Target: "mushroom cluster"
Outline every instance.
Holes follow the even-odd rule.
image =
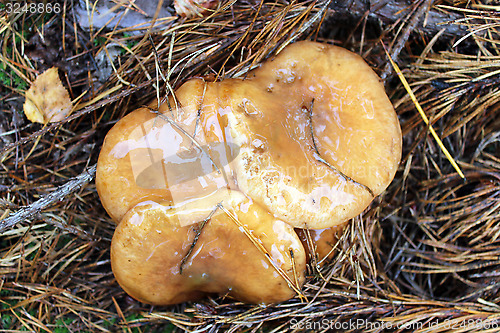
[[[127,293],[138,300],[151,304],[166,305],[197,299],[208,294],[221,294],[246,302],[267,304],[286,300],[299,293],[305,280],[306,263],[313,249],[327,256],[337,228],[363,211],[377,195],[384,191],[394,177],[401,155],[401,133],[398,119],[379,79],[361,57],[340,47],[305,41],[289,45],[272,60],[266,62],[242,79],[229,79],[218,82],[208,82],[201,78],[194,78],[185,83],[167,100],[134,111],[119,121],[106,136],[97,167],[97,189],[103,205],[117,225],[111,246],[111,264],[117,281]],[[301,229],[311,230],[308,238]]]

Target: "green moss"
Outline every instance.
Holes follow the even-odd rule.
[[[117,320],[116,316],[115,318],[112,318],[108,320],[105,320],[103,324],[103,327],[107,328],[111,328],[112,327],[116,324]]]
[[[98,36],[98,37],[94,39],[94,46],[101,46],[105,44],[107,39],[104,37]]]
[[[15,89],[20,90],[24,90],[28,89],[28,85],[26,81],[25,81],[20,77],[16,75],[13,76],[14,85]]]
[[[142,315],[138,314],[132,314],[125,317],[125,318],[127,322],[136,320],[145,318]]]
[[[20,91],[24,91],[28,88],[28,84],[9,67],[10,68],[5,68],[5,64],[2,65],[4,65],[2,70],[0,70],[0,84],[12,89]]]
[[[63,318],[65,319],[60,318],[56,320],[54,329],[53,330],[54,333],[68,333],[72,332],[68,329],[67,325],[69,325],[75,320],[71,318]]]
[[[9,44],[5,46],[5,56],[10,59],[14,47],[20,50],[20,46],[23,41],[29,41],[36,31],[41,29],[46,22],[51,19],[54,13],[44,13],[46,14],[28,15],[23,16],[18,20],[12,23],[14,30],[18,32],[4,40]],[[0,84],[6,87],[16,91],[19,93],[29,88],[28,83],[21,78],[16,72],[5,63],[0,63]],[[6,7],[5,3],[0,4],[0,10]],[[19,71],[25,72],[22,67],[18,67]]]
[[[137,40],[130,40],[126,42],[126,46],[130,49],[131,49],[140,42]],[[130,34],[126,34],[125,32],[124,37],[127,38],[132,37],[134,36]]]
[[[127,322],[132,322],[136,320],[144,318],[142,315],[138,314],[132,314],[125,317],[125,318]],[[138,328],[134,327],[130,330],[134,333],[138,333],[141,331]]]
[[[12,323],[12,315],[6,314],[2,314],[0,318],[0,325],[3,329],[7,330],[11,329]]]

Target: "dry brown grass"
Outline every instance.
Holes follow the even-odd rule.
[[[189,20],[170,20],[162,30],[130,36],[129,31],[86,32],[76,27],[67,5],[65,15],[46,17],[0,14],[0,66],[4,80],[0,96],[0,219],[4,219],[51,193],[61,194],[61,200],[52,200],[37,209],[29,209],[23,220],[4,230],[0,237],[0,332],[23,330],[38,332],[111,331],[141,332],[176,331],[280,332],[293,330],[291,324],[328,322],[332,326],[363,320],[372,324],[367,327],[349,326],[344,331],[378,332],[383,325],[413,325],[406,331],[425,332],[465,331],[470,332],[500,327],[500,91],[499,11],[492,1],[438,1],[424,11],[418,9],[431,3],[418,1],[391,24],[376,25],[367,15],[349,25],[330,19],[329,2],[300,1],[228,2],[208,17]],[[104,135],[121,116],[153,99],[165,97],[192,75],[209,75],[220,78],[243,75],[293,40],[312,39],[342,45],[362,55],[381,75],[388,62],[380,43],[388,46],[440,139],[466,175],[462,180],[436,143],[400,81],[389,70],[386,87],[400,118],[404,136],[403,159],[392,185],[365,213],[353,220],[336,246],[337,258],[312,275],[303,289],[307,304],[298,298],[264,308],[218,297],[171,307],[153,307],[134,301],[119,288],[110,270],[109,249],[114,227],[100,203],[93,182],[65,191],[63,185],[95,164]],[[82,97],[73,115],[62,122],[43,127],[22,120],[22,86],[14,82],[17,76],[27,82],[51,64],[33,60],[29,38],[37,34],[60,40],[58,60],[51,60],[66,71],[66,83],[73,98]],[[424,20],[430,12],[449,13],[462,19],[454,23],[471,33],[453,37],[443,33],[432,35],[404,28],[416,20]],[[111,78],[99,87],[92,82],[93,56],[108,43],[122,44],[124,51]],[[29,30],[22,22],[33,24]]]

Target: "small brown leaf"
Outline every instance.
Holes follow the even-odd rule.
[[[57,122],[63,120],[72,111],[72,103],[68,93],[62,84],[58,74],[58,69],[53,67],[38,76],[26,92],[26,100],[24,104],[24,112],[26,116],[30,121],[46,124],[49,122]]]

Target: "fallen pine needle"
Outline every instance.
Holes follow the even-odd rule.
[[[401,71],[397,65],[392,59],[384,45],[382,44],[385,52],[391,64],[398,75],[402,83],[409,95],[422,118],[428,127],[430,132],[449,161],[461,178],[465,179],[465,176],[458,165],[445,146],[433,128],[415,96],[408,83]]]
[[[307,301],[306,297],[302,294],[298,286],[296,286],[293,282],[288,276],[274,261],[272,257],[262,244],[258,240],[245,225],[244,225],[230,212],[222,205],[220,207],[226,214],[243,232],[249,239],[266,258],[273,267],[278,273],[288,284],[290,288],[296,292],[301,299],[305,299]]]

